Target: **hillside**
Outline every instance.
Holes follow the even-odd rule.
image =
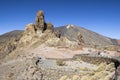
[[[12,38],[14,38],[19,39],[21,35],[23,32],[22,30],[13,30],[15,31],[11,31],[4,34],[0,35],[0,44],[4,42],[6,42],[10,40]]]
[[[120,46],[120,40],[117,40],[117,41]]]
[[[69,25],[58,27],[57,26],[56,30],[60,30],[62,35],[66,37],[70,40],[75,41],[77,41],[77,35],[79,31],[83,37],[83,39],[87,46],[88,45],[99,45],[103,46],[112,45],[117,45],[118,44],[116,39],[113,39],[99,34],[95,32],[89,30],[82,27],[77,26],[73,25],[70,25],[69,23]]]
[[[0,59],[2,59],[11,52],[15,49],[16,49],[17,45],[17,43],[20,39],[22,37],[23,31],[21,30],[15,30],[10,32],[9,32],[2,35],[0,35]]]

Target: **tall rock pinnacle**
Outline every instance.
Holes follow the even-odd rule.
[[[44,30],[46,30],[46,24],[44,18],[44,12],[40,10],[40,11],[37,12],[35,22],[35,26],[36,30],[40,31],[41,29],[43,33]]]
[[[36,15],[35,24],[30,24],[26,25],[25,32],[27,34],[31,34],[29,35],[36,34],[40,35],[42,33],[51,33],[49,34],[53,33],[54,35],[54,25],[51,23],[50,22],[46,23],[44,17],[44,12],[41,10],[37,12]],[[60,32],[57,32],[55,35],[59,36],[57,37],[60,38]]]

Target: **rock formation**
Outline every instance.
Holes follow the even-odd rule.
[[[30,45],[33,46],[33,45],[38,46],[36,45],[44,44],[48,46],[54,46],[69,47],[74,47],[78,46],[77,42],[73,41],[71,41],[67,38],[65,37],[61,37],[61,31],[59,30],[54,31],[54,25],[51,23],[50,22],[46,23],[44,17],[44,12],[42,11],[38,11],[36,15],[36,17],[35,24],[31,24],[31,23],[27,25],[26,26],[24,34],[25,35],[21,38],[20,43],[20,44],[22,47]],[[79,42],[79,44],[80,46],[82,42],[83,43],[82,37],[80,34],[78,38]]]
[[[31,24],[31,23],[27,25],[26,26],[24,34],[25,35],[21,38],[20,43],[20,44],[22,47],[30,45],[32,46],[37,44],[38,45],[42,44],[49,40],[50,39],[57,38],[54,33],[54,28],[53,24],[49,22],[47,24],[45,21],[44,16],[44,12],[42,11],[38,11],[36,15],[36,17],[35,24]],[[60,33],[59,34],[60,36]]]
[[[39,33],[45,33],[43,32],[49,33],[53,33],[54,32],[54,28],[53,24],[49,22],[50,23],[46,23],[44,17],[44,12],[42,11],[38,11],[36,15],[35,24],[30,24],[26,25],[25,32],[27,34],[32,34],[36,33],[37,34],[38,33],[40,35]]]
[[[38,11],[36,17],[35,22],[35,26],[36,30],[40,31],[40,29],[43,33],[46,29],[46,25],[44,24],[46,24],[44,18],[44,12],[42,11]]]
[[[27,34],[31,34],[35,33],[35,25],[33,24],[30,24],[26,25],[25,31]]]
[[[78,33],[77,37],[78,39],[78,45],[83,45],[84,44],[83,35],[82,37],[81,33]]]
[[[117,70],[118,74],[118,79],[120,79],[120,65]]]
[[[47,26],[47,27],[46,31],[49,32],[53,33],[54,29],[54,27],[50,22],[46,24]]]
[[[61,31],[60,30],[56,30],[55,33],[56,37],[60,38],[61,36]]]

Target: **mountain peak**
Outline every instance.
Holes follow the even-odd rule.
[[[66,27],[68,30],[71,26],[72,27],[76,26],[72,24],[68,24]]]

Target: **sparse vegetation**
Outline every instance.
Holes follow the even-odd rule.
[[[61,60],[57,60],[56,63],[58,66],[62,66],[66,65],[65,61]]]
[[[114,45],[108,45],[110,46],[100,47],[104,50],[115,51],[119,50],[120,46]]]
[[[65,76],[63,76],[58,80],[66,80],[67,78],[66,74]]]
[[[103,71],[105,68],[106,70],[106,63],[102,63],[97,67],[96,72]]]
[[[82,68],[79,68],[79,70],[86,71],[90,71],[90,69],[86,67]]]
[[[79,80],[79,76],[77,75],[73,75],[72,80]]]

